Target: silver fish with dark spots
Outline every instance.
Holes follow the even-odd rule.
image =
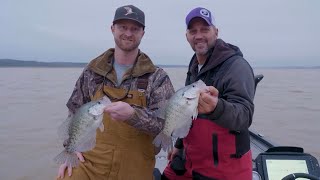
[[[157,115],[159,117],[165,119],[165,123],[164,128],[156,137],[153,142],[155,146],[159,147],[161,146],[164,151],[172,150],[173,146],[171,137],[178,138],[184,138],[188,133],[192,123],[192,120],[196,118],[198,114],[198,102],[200,95],[201,89],[206,89],[206,84],[201,80],[193,83],[180,89],[171,97],[166,105],[165,109],[159,111]]]
[[[98,127],[102,133],[104,130],[104,126],[102,121],[103,117],[104,108],[111,103],[110,99],[105,96],[99,100],[89,102],[83,105],[77,110],[75,114],[67,118],[59,128],[58,133],[60,137],[64,142],[63,144],[65,148],[61,153],[54,158],[54,161],[59,164],[65,163],[69,167],[76,167],[79,163],[78,157],[77,157],[75,152],[83,152],[88,151],[94,148],[96,143],[96,131]]]

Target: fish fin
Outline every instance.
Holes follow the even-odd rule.
[[[107,106],[108,105],[110,105],[112,103],[109,97],[108,96],[104,96],[100,99],[102,99],[102,103]]]
[[[167,104],[168,106],[169,100],[169,99],[160,101],[157,103],[150,105],[149,109],[154,110],[158,109],[162,107],[166,107]]]
[[[174,130],[172,134],[173,137],[178,138],[183,138],[187,136],[189,132],[190,128],[192,124],[192,119],[189,120],[184,124],[180,127]]]
[[[76,151],[81,152],[85,152],[91,150],[95,147],[96,143],[96,131],[93,132],[95,133],[89,133],[80,141],[82,142],[77,145],[76,146]]]
[[[169,100],[165,100],[161,101],[155,104],[150,106],[150,109],[155,111],[154,112],[154,113],[156,117],[163,119],[165,119],[166,111],[166,107],[168,106],[169,102]]]
[[[54,161],[58,164],[62,164],[66,163],[66,165],[70,167],[74,167],[78,166],[79,162],[79,160],[76,154],[77,153],[70,153],[65,150],[64,150],[54,158]]]
[[[192,118],[193,120],[197,118],[198,114],[198,108],[195,108],[193,113]]]
[[[173,148],[173,144],[171,136],[168,136],[162,132],[156,136],[153,142],[153,143],[156,147],[160,147],[161,146],[164,151],[167,152],[171,151]]]
[[[68,134],[70,124],[71,124],[72,119],[74,115],[71,113],[69,113],[69,114],[65,121],[63,121],[61,125],[58,128],[58,133],[59,139],[63,140],[64,141],[69,138],[69,132]]]
[[[165,108],[160,108],[158,109],[154,112],[156,117],[161,119],[165,119],[165,117],[166,113]]]
[[[104,125],[102,121],[99,127],[100,131],[103,132],[104,130]]]

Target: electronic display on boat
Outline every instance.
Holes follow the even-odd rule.
[[[306,160],[296,160],[290,159],[292,160],[278,159],[266,159],[266,166],[268,177],[269,180],[277,180],[281,179],[287,175],[294,173],[309,173],[307,164]]]
[[[282,152],[266,152],[258,155],[255,160],[256,166],[257,171],[264,180],[279,180],[290,174],[297,173],[309,174],[320,178],[320,171],[319,164],[316,158],[309,154],[305,153],[287,152],[288,153]],[[299,180],[301,179],[303,178],[299,178]]]

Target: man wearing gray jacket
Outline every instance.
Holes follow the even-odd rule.
[[[248,129],[252,122],[254,107],[253,101],[255,92],[254,76],[252,68],[244,58],[239,48],[233,45],[229,44],[218,38],[218,30],[216,26],[215,20],[210,11],[205,8],[200,7],[192,10],[186,17],[187,30],[186,35],[187,40],[195,53],[190,62],[186,80],[186,86],[200,79],[204,81],[209,88],[209,91],[201,93],[198,108],[199,114],[196,120],[194,120],[188,135],[184,138],[177,141],[174,150],[167,155],[170,161],[163,174],[163,179],[203,179],[207,180],[216,179],[252,179],[252,159],[250,147],[249,131]],[[175,161],[172,161],[179,149],[184,149],[185,161],[184,167],[186,171],[177,173]]]

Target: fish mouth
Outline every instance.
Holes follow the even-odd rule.
[[[189,99],[193,99],[197,97],[197,93],[193,92],[184,92],[183,94],[182,92],[182,97]]]
[[[197,97],[197,94],[193,93],[183,93],[182,97],[183,96],[185,98],[191,100],[189,99],[193,99]]]
[[[188,100],[192,100],[196,98],[197,97],[184,97]]]
[[[90,112],[88,113],[94,116],[98,116],[100,115],[104,112],[104,108],[106,106],[102,104],[98,104],[92,107],[88,110]]]

